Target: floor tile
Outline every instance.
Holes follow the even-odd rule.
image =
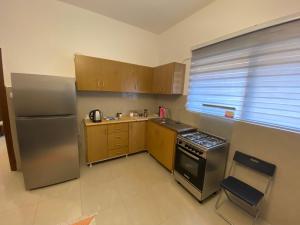
[[[92,185],[88,183],[82,182],[81,185],[81,190],[82,210],[84,215],[91,213],[103,211],[102,210],[108,209],[117,205],[120,204],[121,198],[121,196],[117,188],[117,183],[113,181],[110,182],[104,182],[100,184],[94,185]]]
[[[36,215],[34,223],[34,225],[55,225],[61,223],[65,223],[65,222],[73,220],[82,216],[81,209],[81,205],[80,201],[74,201],[63,199],[54,198],[54,199],[47,200],[39,202],[37,206]]]
[[[100,225],[132,225],[133,223],[129,216],[128,212],[122,202],[120,202],[117,204],[112,208],[107,209],[102,211],[97,214],[96,219],[96,223]]]
[[[36,205],[34,204],[32,205],[23,205],[23,207],[15,208],[12,210],[5,210],[0,212],[0,224],[15,225],[32,225],[34,221],[34,218],[36,210]]]

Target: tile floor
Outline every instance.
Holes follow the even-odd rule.
[[[95,214],[97,225],[195,225],[228,225],[214,213],[215,196],[202,204],[198,203],[193,197],[174,181],[173,176],[146,153],[143,153],[98,164],[90,168],[83,166],[81,170],[81,178],[76,180],[32,191],[25,191],[21,172],[10,172],[9,168],[5,143],[3,136],[0,140],[0,224],[15,225],[55,225],[64,223],[86,215]],[[240,219],[236,224],[247,224],[244,219]]]

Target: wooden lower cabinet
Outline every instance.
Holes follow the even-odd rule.
[[[133,122],[129,123],[129,153],[134,153],[138,152],[143,151],[146,149],[146,121],[140,121],[138,122]]]
[[[108,152],[108,156],[110,157],[114,157],[122,155],[128,154],[128,146],[123,146],[125,147],[121,147],[113,149],[109,149]]]
[[[149,153],[155,158],[170,171],[173,171],[174,167],[174,162],[175,146],[177,133],[176,132],[162,126],[151,121],[148,121],[147,128],[147,145]]]
[[[85,133],[87,152],[87,163],[91,163],[115,157],[138,152],[148,149],[149,153],[155,158],[164,166],[172,172],[174,167],[173,163],[175,151],[176,132],[151,121],[135,121],[131,122],[104,125],[100,124],[89,126],[85,126]]]
[[[107,125],[102,125],[100,126],[93,126],[85,127],[86,142],[87,154],[87,160],[89,163],[99,161],[104,159],[108,157],[108,145],[107,136],[108,138],[107,131]]]
[[[100,124],[91,126],[86,126],[85,129],[86,140],[87,154],[87,163],[91,163],[103,160],[122,155],[128,154],[129,144],[129,134],[128,129],[129,123],[119,123],[117,124],[112,124],[104,125]]]

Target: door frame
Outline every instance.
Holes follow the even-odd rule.
[[[11,130],[9,113],[6,89],[4,81],[4,76],[2,60],[2,52],[0,47],[0,109],[2,113],[3,124],[5,139],[6,139],[6,143],[8,155],[10,166],[11,171],[16,171],[17,169],[16,159],[13,144],[12,134]]]

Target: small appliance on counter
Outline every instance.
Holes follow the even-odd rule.
[[[103,113],[98,109],[90,111],[89,116],[90,120],[94,122],[101,122],[103,119]]]
[[[228,143],[222,138],[206,133],[199,131],[188,132],[182,133],[177,136],[174,178],[180,183],[201,202],[208,197],[219,190],[220,186],[219,185],[224,178],[228,151]]]
[[[119,112],[117,113],[116,114],[117,119],[121,119],[123,115],[123,114]]]
[[[167,118],[168,116],[168,109],[162,106],[159,106],[159,113],[158,114],[160,118]]]
[[[148,117],[148,113],[149,115],[148,110],[148,109],[144,109],[143,117]]]

